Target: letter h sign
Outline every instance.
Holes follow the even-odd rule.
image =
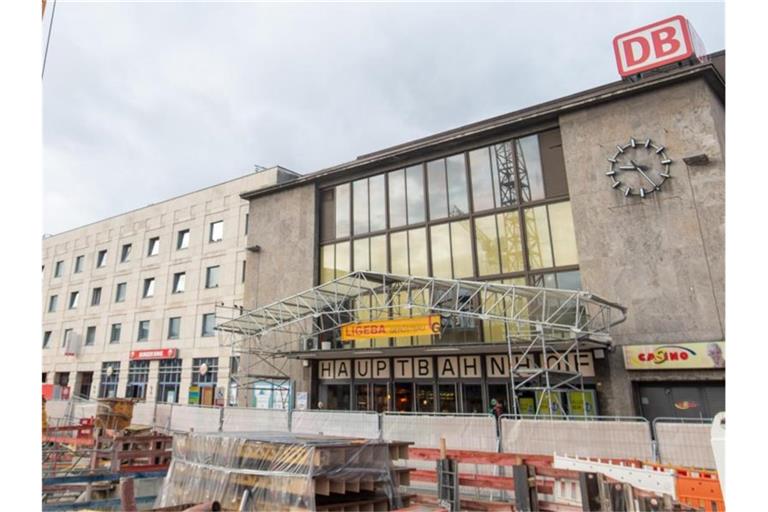
[[[687,19],[679,15],[615,36],[613,43],[614,51],[619,73],[623,78],[679,61],[687,60],[693,56],[702,56],[705,52],[700,40]]]

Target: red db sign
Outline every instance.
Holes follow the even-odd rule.
[[[703,48],[700,40],[685,17],[678,15],[616,36],[613,41],[613,45],[619,74],[623,77],[634,75],[658,67],[687,59],[695,55],[704,55]]]

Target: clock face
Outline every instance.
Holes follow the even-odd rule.
[[[608,158],[611,167],[605,174],[612,179],[612,188],[621,192],[625,197],[636,196],[645,198],[660,190],[664,182],[670,178],[670,167],[673,161],[667,156],[665,147],[654,143],[651,139],[639,139],[631,138],[627,144],[616,146],[617,151],[613,156]]]

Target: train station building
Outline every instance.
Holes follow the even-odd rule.
[[[294,408],[485,413],[497,402],[523,413],[710,417],[724,408],[725,350],[724,302],[725,54],[720,52],[497,117],[364,155],[355,160],[242,194],[249,206],[244,303],[247,314],[219,324],[221,340],[238,350],[238,403],[254,407],[268,403],[263,383],[291,381]],[[519,300],[507,292],[517,287],[523,296],[533,289],[576,291],[583,301],[601,301],[615,306],[616,321],[600,336],[551,361],[524,336],[509,331],[534,313],[524,307],[506,309],[513,317],[494,317],[489,297]],[[568,392],[566,386],[552,395],[516,390],[510,369],[520,377],[531,368],[555,371],[563,365],[576,373],[585,393]],[[396,286],[365,294],[329,299],[376,277]],[[295,336],[265,336],[290,321],[310,325]],[[436,294],[419,302],[403,290],[402,283]],[[448,289],[457,292],[452,307],[440,307],[437,294]],[[473,295],[471,283],[485,284],[484,295]],[[431,317],[438,317],[439,328],[429,332]],[[565,309],[578,316],[580,308],[573,303]]]

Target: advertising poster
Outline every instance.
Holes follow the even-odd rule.
[[[657,345],[631,345],[623,347],[625,368],[629,370],[655,370],[678,369],[706,369],[725,368],[725,342],[696,342],[694,343],[681,343]]]
[[[199,386],[190,386],[189,390],[189,394],[188,403],[191,405],[196,405],[200,403],[200,390]]]
[[[568,391],[569,416],[592,416],[596,415],[596,399],[594,391],[587,391],[582,392],[580,391]]]

